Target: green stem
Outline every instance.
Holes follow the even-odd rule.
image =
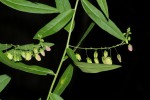
[[[51,85],[48,95],[46,100],[49,100],[50,94],[51,94],[55,83],[61,68],[64,60],[65,54],[66,56],[66,51],[69,46],[69,44],[71,36],[73,26],[73,22],[75,18],[77,8],[79,0],[76,0],[75,9],[74,7],[74,12],[71,22],[71,24],[69,32],[67,41],[65,49],[60,62],[57,70]]]

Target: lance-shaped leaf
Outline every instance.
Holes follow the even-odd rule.
[[[57,88],[55,88],[53,93],[58,94],[56,95],[61,95],[66,88],[70,82],[72,78],[73,72],[73,66],[71,65],[69,65],[64,72],[60,78],[56,87]]]
[[[69,1],[70,0],[55,0],[56,6],[56,7],[61,13],[70,9],[71,9],[71,5]]]
[[[4,53],[0,51],[0,62],[1,62],[6,65],[12,68],[26,72],[39,75],[45,75],[49,74],[50,75],[54,75],[54,72],[52,70],[45,68],[35,65],[27,65],[23,63],[19,62],[15,62],[8,59]]]
[[[34,39],[38,39],[39,37],[38,38],[39,35],[43,38],[48,36],[54,34],[63,28],[69,21],[72,17],[74,10],[69,10],[67,11],[66,11],[62,13],[57,16],[46,25],[42,28],[35,34]]]
[[[71,25],[72,25],[72,27],[71,32],[72,32],[75,26],[75,22],[74,20],[72,24],[71,21],[63,28],[69,33]]]
[[[49,100],[65,100],[63,98],[58,95],[54,93],[51,93],[50,96]]]
[[[74,52],[71,48],[67,48],[67,54],[74,62],[78,62],[78,61],[74,53]]]
[[[82,72],[89,73],[99,73],[100,72],[112,70],[118,68],[122,66],[118,65],[114,65],[102,64],[89,63],[83,62],[82,62],[74,62],[75,65],[79,67]]]
[[[1,44],[0,42],[0,51],[6,50],[12,47],[12,45],[8,44]]]
[[[119,39],[125,41],[125,38],[123,34],[120,30],[115,24],[114,22],[109,19],[107,22],[107,20],[100,10],[99,10],[94,6],[87,0],[82,0],[81,3],[82,1],[82,5],[84,9],[88,15],[97,25],[110,34]]]
[[[97,0],[98,3],[101,9],[104,13],[109,20],[109,15],[107,2],[106,0]]]
[[[38,3],[34,3],[26,0],[0,0],[0,2],[1,2],[9,7],[10,7],[14,9],[19,11],[31,13],[46,14],[55,13],[59,13],[59,9],[58,11],[56,8],[49,6],[45,4]]]
[[[0,75],[0,93],[1,93],[3,89],[7,86],[11,79],[11,77],[8,77],[10,76],[3,74],[5,75]]]

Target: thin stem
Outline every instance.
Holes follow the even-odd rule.
[[[66,56],[66,51],[69,46],[70,39],[72,31],[73,26],[73,22],[75,18],[77,8],[79,0],[76,0],[75,9],[74,7],[74,12],[71,22],[71,24],[69,32],[67,41],[65,49],[60,62],[57,70],[51,85],[48,95],[46,100],[49,100],[50,94],[51,94],[55,83],[58,75],[62,66],[64,60],[65,54]]]

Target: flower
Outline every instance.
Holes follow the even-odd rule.
[[[36,54],[35,53],[35,58],[37,61],[41,61],[41,59],[40,55]]]
[[[133,46],[130,44],[128,44],[128,49],[129,51],[133,51]]]
[[[80,54],[76,53],[76,55],[75,55],[78,60],[81,61],[81,57]]]
[[[40,52],[42,56],[45,56],[45,53],[43,49],[41,48],[40,47]]]
[[[51,51],[51,48],[47,46],[45,46],[45,50],[47,51]]]

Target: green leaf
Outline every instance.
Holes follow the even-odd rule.
[[[101,9],[104,13],[109,20],[109,15],[107,2],[106,0],[97,0],[98,3]]]
[[[6,50],[12,47],[12,45],[8,44],[1,44],[0,42],[0,51]]]
[[[69,33],[71,25],[71,20],[67,25],[67,27],[66,25],[64,29]],[[73,21],[72,28],[71,32],[72,32],[75,26],[75,21]]]
[[[54,93],[51,93],[50,96],[49,100],[65,100],[63,98],[58,95]]]
[[[81,62],[75,62],[73,63],[81,69],[81,71],[82,71],[86,73],[99,73],[100,72],[112,70],[117,68],[122,67],[120,65],[116,65],[102,64],[89,63]]]
[[[34,39],[38,39],[39,37],[38,38],[39,35],[43,37],[42,38],[46,37],[55,33],[62,29],[69,21],[72,17],[73,15],[74,10],[69,10],[67,11],[66,11],[62,13],[57,16],[46,25],[42,28],[35,34]]]
[[[15,62],[8,59],[4,53],[0,51],[0,62],[1,62],[6,65],[12,68],[26,72],[39,75],[45,75],[49,74],[50,75],[54,75],[54,72],[52,70],[45,68],[35,65],[27,65],[23,63],[19,62]]]
[[[75,55],[73,50],[71,48],[67,48],[67,55],[75,62],[77,62],[78,61]]]
[[[125,39],[124,35],[123,34],[120,30],[115,24],[114,22],[109,19],[107,22],[107,20],[100,10],[99,10],[94,6],[87,0],[82,0],[81,3],[82,1],[82,5],[84,9],[89,16],[97,25],[110,34],[115,37],[119,39],[124,41]]]
[[[0,93],[1,93],[3,89],[7,86],[11,79],[11,77],[8,77],[10,76],[3,74],[5,75],[0,75]]]
[[[64,72],[59,80],[57,85],[53,93],[58,94],[56,95],[61,95],[70,82],[72,78],[73,72],[73,66],[71,65],[69,65]]]
[[[70,9],[71,9],[71,5],[69,1],[70,0],[55,0],[56,6],[56,7],[61,13]]]
[[[55,13],[59,13],[59,11],[55,8],[44,4],[38,3],[33,3],[29,1],[25,0],[1,0],[1,2],[9,7],[13,8],[14,9],[19,11],[31,13],[46,14]]]

